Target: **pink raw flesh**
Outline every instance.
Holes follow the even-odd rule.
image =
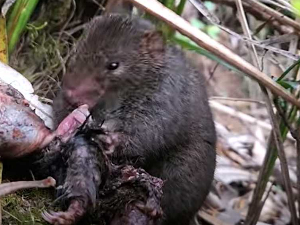
[[[55,135],[59,137],[63,142],[65,142],[71,138],[75,133],[78,128],[84,123],[89,114],[88,105],[81,105],[65,118],[60,124],[55,132]]]
[[[30,108],[28,103],[19,92],[9,85],[0,82],[0,158],[15,158],[24,156],[45,147],[56,137],[60,138],[64,142],[68,141],[76,132],[79,127],[83,124],[89,114],[88,107],[87,105],[83,105],[74,110],[71,114],[66,117],[59,126],[56,131],[53,132],[46,127],[41,119]]]

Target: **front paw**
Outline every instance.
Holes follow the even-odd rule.
[[[52,211],[48,212],[46,211],[42,213],[42,215],[43,219],[47,221],[48,223],[58,225],[70,225],[75,224],[75,219],[72,213],[68,212],[54,212]]]
[[[73,225],[77,223],[83,216],[85,213],[85,211],[80,202],[76,200],[73,200],[70,205],[67,211],[63,212],[52,212],[54,211],[46,212],[46,211],[42,213],[42,215],[43,219],[47,221],[48,223],[58,225]]]
[[[159,206],[151,204],[152,203],[147,202],[146,204],[140,202],[138,202],[134,204],[140,211],[148,216],[153,219],[155,219],[160,218],[163,214],[162,210]]]

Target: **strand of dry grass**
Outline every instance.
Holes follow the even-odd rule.
[[[210,99],[209,103],[211,108],[236,118],[246,123],[250,124],[254,126],[258,126],[268,131],[272,131],[272,127],[270,123],[260,120],[254,117],[237,110],[228,106],[222,104],[218,102],[213,100],[215,98],[210,98]],[[295,140],[294,139],[289,132],[287,135],[287,137],[288,139],[293,140]]]
[[[274,47],[270,46],[270,42],[277,43],[279,43],[274,41],[276,40],[269,40],[269,42],[265,41],[264,42],[260,41],[253,40],[250,36],[243,36],[233,31],[222,25],[217,17],[211,13],[209,11],[205,6],[203,2],[196,0],[189,0],[192,5],[199,10],[201,14],[213,24],[217,26],[222,30],[242,41],[247,43],[248,45],[253,46],[251,50],[256,52],[254,45],[263,49],[266,51],[270,51],[274,53],[277,53],[288,58],[292,60],[298,60],[299,56],[295,54],[294,55],[292,51],[287,51]],[[287,42],[297,35],[286,34],[279,41],[286,43]],[[258,69],[258,65],[254,65],[257,67]],[[288,37],[286,36],[289,35]]]
[[[277,53],[289,59],[294,60],[299,60],[299,56],[289,51],[284,50],[274,47],[270,46],[270,44],[264,44],[264,42],[253,40],[253,39],[239,34],[221,25],[217,25],[219,28],[231,35],[242,41],[247,43],[248,44],[254,45],[263,49],[266,51],[270,51],[274,53]],[[283,42],[288,42],[288,39],[287,39]],[[288,34],[288,35],[295,36],[295,35]],[[289,39],[292,38],[291,36]],[[283,41],[282,39],[281,41]]]
[[[244,105],[255,104],[264,105],[266,104],[262,101],[252,99],[248,98],[240,98],[228,97],[216,96],[212,96],[208,98],[211,100],[222,101],[227,102],[227,104],[240,105]],[[231,102],[233,103],[230,103]]]
[[[296,10],[288,1],[284,0],[274,0],[277,2],[285,6],[290,9],[295,10]]]
[[[209,11],[205,6],[203,2],[196,0],[189,0],[192,5],[199,10],[201,14],[211,23],[219,27],[220,29],[242,41],[247,43],[248,45],[253,46],[252,50],[256,52],[254,45],[263,49],[266,51],[270,51],[274,53],[277,53],[288,58],[292,60],[298,60],[299,56],[295,54],[292,53],[292,51],[288,51],[284,50],[274,47],[270,46],[272,42],[273,43],[277,43],[277,45],[279,41],[284,43],[291,42],[289,41],[295,37],[296,36],[297,38],[297,35],[289,34],[282,35],[282,38],[276,38],[276,41],[274,37],[267,41],[257,41],[252,39],[251,36],[243,36],[233,31],[222,25],[217,17],[211,13]]]
[[[294,200],[287,162],[281,138],[279,126],[277,119],[275,115],[272,107],[272,103],[269,97],[267,89],[264,86],[260,85],[266,104],[269,116],[270,116],[272,127],[272,131],[274,139],[275,144],[278,151],[279,158],[281,163],[281,168],[283,175],[284,185],[287,193],[288,199],[288,205],[291,213],[292,223],[293,225],[297,225],[297,220],[298,222]],[[262,197],[260,196],[258,191],[254,191],[253,199],[256,201],[252,201],[247,214],[246,219],[246,225],[254,225],[257,223],[262,207],[259,207],[260,204],[263,204]],[[236,3],[239,14],[239,19],[242,25],[243,30],[245,35],[247,35],[251,40],[251,34],[245,14],[241,0],[236,0]],[[252,51],[250,51],[251,57],[253,62],[256,67],[259,67],[259,62],[257,52],[254,45],[250,44]],[[259,181],[255,189],[261,189],[265,190],[264,181]],[[266,164],[262,166],[267,166]],[[261,173],[263,170],[261,168]]]
[[[246,2],[251,6],[263,13],[267,13],[268,14],[280,22],[280,23],[291,26],[292,27],[299,32],[300,32],[300,24],[290,18],[275,10],[255,0],[244,0],[244,2]]]
[[[198,11],[202,13],[201,14],[205,16],[211,23],[220,24],[220,22],[219,18],[212,13],[207,9],[202,1],[194,0],[189,0],[192,5],[196,8],[197,8]]]
[[[265,122],[249,115],[239,111],[235,109],[224,105],[216,101],[210,100],[209,103],[211,108],[215,109],[216,110],[237,118],[247,123],[252,125],[256,125],[266,130],[271,131],[272,127],[270,123]]]
[[[296,22],[292,19],[273,9],[265,5],[258,1],[254,0],[244,0],[242,3],[246,11],[252,14],[257,17],[259,17],[264,20],[268,19],[273,18],[278,22],[283,25],[285,25],[289,26],[293,28],[298,32],[300,32],[300,24]],[[235,6],[235,0],[212,0],[213,2],[227,5],[233,7]],[[281,29],[283,29],[278,27],[276,24],[277,28]]]
[[[280,23],[277,19],[271,16],[265,12],[263,12],[256,8],[251,6],[251,5],[246,2],[242,2],[245,10],[246,12],[251,14],[252,15],[257,19],[262,21],[266,21],[266,24],[270,24],[275,29],[281,33],[290,34],[294,32],[295,32],[295,29],[294,28],[290,26],[286,26],[286,24],[284,24]],[[210,0],[215,3],[225,5],[234,8],[236,8],[235,1],[236,0]]]
[[[282,2],[277,2],[273,0],[259,0],[263,3],[266,3],[282,9],[292,11],[294,10],[292,6],[290,5],[282,4]]]
[[[266,86],[268,88],[275,94],[280,96],[287,101],[291,103],[300,109],[300,103],[297,99],[276,83],[269,77],[250,64],[221,44],[216,41],[212,39],[207,35],[198,29],[194,27],[188,22],[169,9],[163,6],[162,4],[155,0],[149,0],[145,1],[141,0],[127,0],[134,4],[134,5],[143,9],[149,13],[165,22],[177,30],[184,35],[188,37],[200,46],[206,49],[221,58],[228,63],[236,67],[243,72],[247,74],[252,78],[256,80],[261,84]]]

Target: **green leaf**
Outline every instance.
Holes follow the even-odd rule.
[[[207,28],[207,34],[214,39],[217,39],[220,32],[220,28],[214,25],[208,25]]]
[[[17,0],[14,5],[11,13],[8,19],[7,24],[8,47],[8,50],[9,54],[11,53],[17,44],[22,34],[26,27],[27,23],[29,20],[39,0]]]
[[[300,65],[300,59],[298,60],[293,64],[279,77],[277,81],[279,81],[285,78],[286,75],[295,67],[299,65]]]
[[[209,1],[205,1],[204,4],[204,5],[209,11],[213,11],[214,10],[216,5],[215,4],[215,3]]]
[[[177,7],[176,12],[178,15],[181,15],[184,9],[185,3],[186,5],[186,0],[181,0]]]
[[[276,81],[276,82],[286,89],[292,89],[292,90],[296,89],[299,85],[300,84],[299,81],[292,81],[282,80],[278,80],[280,81]]]
[[[166,7],[172,10],[174,9],[175,1],[176,0],[164,0],[163,3]]]
[[[219,27],[218,27],[214,25],[204,25],[206,24],[201,21],[201,20],[194,18],[190,20],[191,25],[199,29],[204,31],[211,37],[215,39],[219,38],[218,37],[218,33],[219,35],[220,31]]]
[[[294,7],[296,8],[298,12],[298,17],[300,13],[300,0],[292,0],[291,3],[293,6]]]
[[[201,29],[201,30],[205,28],[205,24],[201,21],[195,18],[194,18],[190,20],[191,25],[199,29]]]
[[[243,73],[242,72],[233,66],[229,64],[213,54],[206,50],[200,47],[194,42],[187,37],[177,32],[176,32],[174,36],[171,40],[176,43],[180,45],[181,47],[191,51],[193,51],[197,53],[205,56],[214,61],[215,61],[229,69],[239,73]]]

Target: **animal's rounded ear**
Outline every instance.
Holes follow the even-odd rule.
[[[132,14],[133,6],[129,1],[123,0],[109,0],[106,5],[104,14],[121,14],[130,15]]]
[[[163,32],[154,30],[155,31],[146,31],[143,35],[141,41],[141,48],[142,52],[148,54],[152,57],[157,59],[162,57],[165,50],[165,41],[162,33]]]

